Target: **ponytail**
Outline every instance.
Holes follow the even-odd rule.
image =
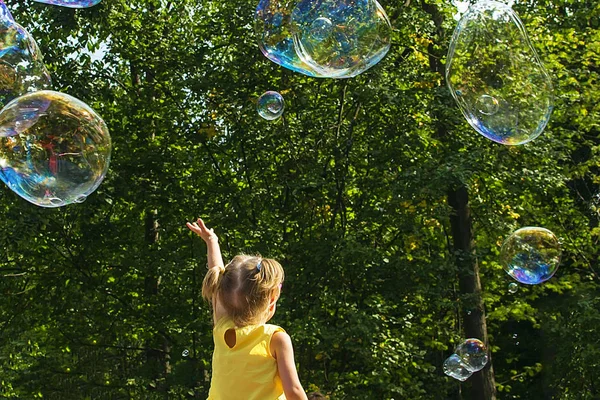
[[[213,267],[208,270],[203,281],[202,290],[202,295],[204,299],[208,302],[212,304],[214,295],[216,294],[222,277],[224,272],[225,271],[223,267]]]
[[[256,266],[257,273],[255,279],[263,291],[267,292],[276,288],[284,279],[284,272],[282,267],[276,260],[267,258],[260,258]]]

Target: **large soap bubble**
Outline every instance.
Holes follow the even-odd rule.
[[[501,249],[501,261],[506,272],[517,281],[526,284],[538,284],[549,279],[554,275],[558,268],[560,263],[561,253],[559,242],[556,236],[548,229],[537,227],[524,227],[512,233],[504,242]]]
[[[548,122],[553,108],[553,89],[551,81],[528,37],[522,22],[514,11],[508,5],[495,1],[482,1],[469,8],[459,21],[450,44],[446,66],[446,79],[452,94],[470,125],[481,134],[496,142],[509,145],[516,145],[529,142],[540,135]]]
[[[456,349],[454,353],[461,358],[465,368],[471,372],[475,372],[484,368],[488,360],[487,349],[485,345],[481,340],[474,338],[464,340]]]
[[[41,3],[66,7],[73,8],[84,8],[91,7],[100,3],[102,0],[33,0],[40,3]]]
[[[5,21],[3,20],[8,20],[12,22],[15,22],[13,17],[4,2],[4,0],[0,0],[0,20]]]
[[[255,30],[258,36],[258,41],[259,47],[264,55],[270,60],[288,69],[310,76],[320,76],[312,67],[301,60],[295,52],[291,29],[291,15],[295,5],[295,0],[260,0],[255,11]]]
[[[43,57],[34,39],[23,27],[16,23],[5,4],[0,1],[0,107],[14,98],[26,93],[49,88],[51,84],[50,76],[43,62]]]
[[[346,78],[358,75],[377,63],[386,55],[390,47],[391,26],[384,10],[376,0],[320,0],[315,2],[308,0],[260,0],[255,13],[255,29],[259,37],[259,46],[264,55],[272,61],[284,67],[310,76],[321,77]]]
[[[350,77],[358,75],[377,63],[386,55],[390,48],[391,38],[391,26],[388,18],[384,10],[376,0],[300,0],[292,12],[292,19],[294,43],[299,57],[321,75],[332,77]]]
[[[103,180],[109,166],[111,150],[111,139],[104,121],[86,104],[69,95],[52,91],[39,91],[24,95],[12,101],[0,111],[0,178],[17,194],[34,204],[44,207],[57,207],[76,202],[81,202],[98,187]]]
[[[283,98],[280,93],[273,91],[268,91],[259,97],[257,104],[257,111],[261,117],[267,120],[273,120],[279,118],[282,114],[284,110],[285,103]]]
[[[456,379],[460,381],[464,381],[469,378],[473,374],[465,366],[461,358],[457,354],[453,354],[446,359],[443,365],[443,370],[445,374]]]

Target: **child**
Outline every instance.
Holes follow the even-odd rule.
[[[320,393],[318,392],[313,392],[308,395],[308,400],[326,400],[326,397]]]
[[[196,223],[187,223],[187,227],[202,238],[207,246],[208,270],[204,279],[202,290],[203,297],[212,304],[213,316],[213,338],[215,346],[212,363],[212,377],[208,400],[308,400],[299,380],[294,359],[293,347],[289,336],[282,328],[267,323],[274,315],[284,276],[283,268],[276,260],[239,254],[224,267],[217,236],[213,230],[207,228],[202,219],[198,219]]]

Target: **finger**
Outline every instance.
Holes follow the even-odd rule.
[[[200,228],[194,223],[194,224],[187,222],[186,225],[189,229],[196,233],[198,233],[200,232]]]
[[[199,218],[198,221],[198,225],[199,225],[201,229],[205,230],[209,230],[208,229],[205,224],[203,220]]]

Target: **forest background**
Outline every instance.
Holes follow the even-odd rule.
[[[444,83],[443,68],[457,10],[447,1],[427,0],[381,1],[394,27],[392,49],[378,65],[353,79],[317,79],[294,73],[267,60],[260,52],[252,26],[255,3],[244,0],[106,0],[93,8],[77,11],[25,1],[6,1],[16,20],[34,34],[52,74],[55,89],[84,100],[105,119],[113,139],[112,162],[105,181],[85,203],[46,210],[25,202],[3,185],[0,194],[0,397],[26,399],[168,399],[207,398],[212,350],[210,310],[200,299],[200,286],[206,266],[205,247],[184,225],[201,215],[220,237],[225,259],[243,251],[280,259],[287,273],[275,322],[285,328],[293,338],[300,377],[306,390],[319,390],[334,399],[600,399],[599,124],[600,3],[589,0],[518,1],[515,6],[555,85],[555,109],[545,133],[528,145],[509,147],[486,140],[467,125]],[[562,239],[563,260],[557,273],[549,282],[508,293],[509,279],[498,262],[501,243],[515,228],[542,225]],[[460,341],[476,333],[486,334],[492,358],[487,367],[462,384],[444,375],[441,366]],[[269,89],[281,92],[287,107],[281,120],[262,121],[254,109],[258,96]]]

